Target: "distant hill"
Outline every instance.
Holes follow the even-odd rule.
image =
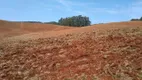
[[[19,35],[26,34],[33,32],[36,32],[49,31],[59,30],[71,28],[72,27],[62,27],[57,25],[49,24],[41,24],[41,22],[30,22],[32,21],[28,22],[30,21],[25,21],[21,22],[21,21],[14,22],[10,21],[0,20],[0,38],[3,37],[7,37]]]

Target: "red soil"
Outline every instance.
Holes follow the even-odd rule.
[[[125,80],[142,80],[142,22],[121,22],[119,23],[114,23],[95,25],[88,27],[79,28],[75,28],[63,30],[63,28],[57,31],[53,31],[56,29],[52,29],[52,31],[47,31],[41,32],[42,30],[38,32],[34,33],[26,34],[18,36],[16,35],[12,35],[13,37],[6,38],[4,37],[0,44],[0,80],[69,80]]]
[[[22,35],[23,34],[27,34],[35,32],[48,31],[57,31],[66,29],[70,29],[72,27],[63,27],[55,25],[49,24],[34,23],[27,23],[13,22],[0,20],[0,38],[8,37],[13,36]]]

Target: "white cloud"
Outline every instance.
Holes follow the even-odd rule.
[[[74,11],[76,13],[74,14],[82,15],[86,15],[86,13],[82,11],[76,11],[78,10]]]
[[[138,18],[142,16],[142,1],[140,0],[137,1],[133,3],[132,4],[130,8],[131,10],[130,17],[133,18]]]
[[[71,6],[69,7],[74,6],[81,6],[94,5],[98,4],[99,3],[86,2],[82,2],[70,0],[55,0],[58,2],[67,7]]]
[[[69,7],[70,2],[69,1],[61,0],[57,0],[58,2],[64,6]]]
[[[113,14],[117,14],[122,15],[120,14],[125,15],[131,18],[138,18],[142,16],[142,0],[138,0],[134,2],[133,3],[126,6],[121,6],[121,4],[119,5],[114,6],[116,7],[110,8],[95,8],[91,9],[94,10],[91,12],[98,13],[106,13]]]
[[[94,6],[99,4],[100,5],[99,3],[93,2],[88,2],[90,1],[86,2],[82,2],[70,0],[55,0],[59,3],[61,4],[59,5],[64,6],[61,8],[73,14],[80,15],[87,15],[97,13],[102,13],[117,14],[121,12],[119,11],[117,11],[117,9],[101,8],[91,8],[90,6],[96,7]],[[82,10],[76,10],[76,8],[82,8]]]
[[[103,13],[114,14],[118,14],[122,13],[122,10],[117,11],[119,10],[115,8],[93,8],[92,7],[91,12],[96,13]]]
[[[76,10],[75,7],[79,7],[82,8],[86,6],[91,5],[97,4],[98,3],[85,2],[81,2],[70,0],[55,0],[62,5],[63,7],[64,5],[64,9],[67,11],[77,14],[85,15],[87,13],[83,10]]]
[[[141,6],[142,5],[142,1],[140,0],[139,0],[134,3],[132,3],[132,6]]]
[[[100,12],[112,14],[118,14],[122,12],[122,10],[118,11],[117,9],[113,8],[112,9],[108,8],[93,8],[91,9],[90,7],[86,7],[92,5],[95,7],[95,5],[99,4],[100,3],[92,2],[79,2],[75,1],[71,0],[73,1],[69,0],[56,0],[57,2],[64,6],[64,7],[67,11],[74,12],[78,14],[86,14],[88,12],[99,13],[97,12],[101,13]],[[73,9],[75,7],[81,7],[81,8],[85,7],[87,9],[85,10],[81,10],[83,11],[79,10],[81,11]]]
[[[77,14],[81,14],[86,15],[87,13],[92,14],[96,13],[94,14],[105,13],[115,15],[125,15],[130,18],[138,18],[142,16],[142,0],[134,0],[136,1],[131,4],[126,5],[124,6],[123,4],[123,6],[120,4],[116,4],[114,7],[110,8],[100,7],[102,8],[98,7],[96,7],[94,6],[100,3],[91,2],[87,1],[89,2],[81,2],[73,0],[56,0],[57,2],[61,4],[61,6],[63,6],[62,8],[67,11],[73,13]],[[86,8],[81,10],[76,10],[76,7],[81,8]],[[93,6],[92,8],[87,6],[91,6],[89,5]]]

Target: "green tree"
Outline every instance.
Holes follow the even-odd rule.
[[[139,21],[139,19],[131,19],[131,21]]]
[[[64,18],[59,19],[58,24],[59,22],[59,25],[69,26],[73,26],[78,27],[87,26],[91,24],[91,20],[90,22],[89,17],[84,16],[80,15],[76,16],[75,16]]]
[[[142,17],[141,16],[140,21],[142,21]]]

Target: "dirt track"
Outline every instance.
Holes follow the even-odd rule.
[[[97,80],[142,80],[142,22],[122,22],[120,23],[113,23],[96,25],[88,27],[62,30],[56,31],[49,31],[39,32],[10,37],[8,38],[3,38],[3,40],[0,44],[0,80],[6,79],[7,80],[69,80]]]

